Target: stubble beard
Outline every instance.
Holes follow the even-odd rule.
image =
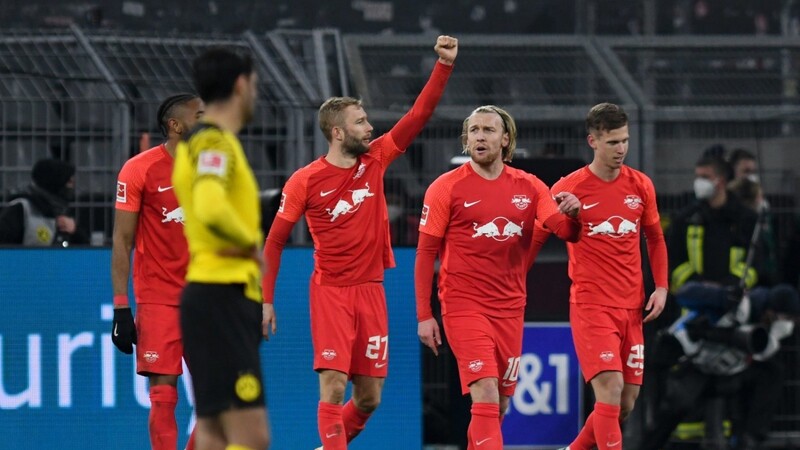
[[[364,145],[362,141],[351,136],[347,136],[343,144],[343,152],[348,155],[355,157],[357,157],[366,153],[369,151],[369,147],[366,145]]]

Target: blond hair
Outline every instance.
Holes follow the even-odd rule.
[[[516,145],[517,129],[516,124],[512,116],[506,110],[494,105],[484,105],[477,108],[463,121],[461,139],[462,143],[463,153],[468,154],[469,150],[467,146],[467,131],[469,119],[476,114],[483,113],[493,113],[499,115],[503,124],[503,131],[508,134],[509,142],[507,146],[503,147],[502,152],[503,161],[508,162],[512,160]]]
[[[352,106],[362,107],[362,102],[358,99],[350,97],[331,97],[324,102],[320,107],[318,113],[318,120],[320,129],[329,143],[332,139],[332,128],[343,125],[343,112],[347,107]]]

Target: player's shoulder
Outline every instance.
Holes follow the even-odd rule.
[[[316,159],[292,173],[286,183],[287,186],[306,185],[313,176],[323,171],[328,166],[321,160],[325,157],[321,157]]]
[[[639,170],[629,166],[623,164],[621,171],[621,175],[629,177],[634,178],[638,180],[650,180],[650,177],[643,172]]]
[[[631,180],[633,184],[646,188],[651,187],[653,184],[651,179],[648,175],[643,172],[628,166],[622,166],[621,175]]]
[[[124,163],[120,172],[120,178],[128,178],[135,174],[143,176],[150,171],[153,166],[170,157],[162,148],[162,145],[159,145],[142,152],[130,158]]]
[[[369,151],[365,155],[380,153],[383,149],[388,148],[396,148],[396,144],[393,139],[390,133],[384,133],[373,140],[369,142]]]
[[[440,175],[433,181],[429,187],[429,189],[449,189],[460,181],[463,180],[473,174],[473,171],[468,167],[470,163],[465,163],[465,164],[450,170]]]
[[[592,174],[587,165],[584,166],[565,175],[552,185],[553,190],[565,190],[570,191],[586,180],[591,178]]]
[[[191,150],[197,150],[212,149],[223,150],[230,147],[231,143],[225,131],[213,123],[205,122],[200,122],[183,138],[183,142],[187,143]]]
[[[505,165],[504,168],[505,173],[513,180],[523,180],[529,182],[540,183],[544,182],[534,174],[531,173],[524,170],[507,165]]]

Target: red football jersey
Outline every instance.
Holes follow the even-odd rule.
[[[347,286],[372,281],[382,281],[384,268],[395,267],[394,259],[390,243],[388,214],[384,192],[383,176],[390,163],[404,152],[393,142],[391,133],[387,133],[370,143],[369,152],[359,157],[355,167],[345,169],[334,166],[327,161],[324,156],[295,172],[285,184],[277,216],[295,224],[304,213],[315,247],[314,257],[315,261],[314,280],[319,284],[335,286]]]
[[[572,281],[570,303],[589,303],[613,307],[632,309],[643,308],[644,294],[640,241],[640,234],[643,227],[659,223],[660,219],[657,207],[655,189],[649,177],[643,173],[627,166],[622,166],[619,176],[610,182],[600,179],[586,166],[564,177],[553,185],[551,192],[556,193],[563,191],[571,192],[580,199],[582,206],[580,213],[582,225],[580,240],[576,243],[567,243],[569,255],[569,275]]]
[[[535,220],[545,221],[555,214],[560,214],[557,206],[545,184],[533,175],[506,165],[498,179],[488,180],[475,173],[469,162],[460,167],[444,174],[432,183],[426,192],[419,229],[423,233],[443,238],[443,247],[440,251],[439,296],[443,313],[467,310],[484,312],[489,315],[504,317],[517,315],[524,308],[526,300],[526,275],[530,265],[529,257]]]
[[[133,261],[133,274],[134,292],[137,303],[153,303],[171,305],[179,305],[189,257],[187,244],[183,231],[184,216],[175,196],[171,181],[174,161],[163,144],[143,152],[127,161],[122,168],[118,177],[115,208],[139,214],[135,237],[135,245]]]

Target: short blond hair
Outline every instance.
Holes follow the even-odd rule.
[[[469,116],[463,121],[461,138],[463,153],[468,153],[467,142],[467,131],[469,119],[476,114],[483,113],[493,113],[499,115],[503,124],[503,131],[509,135],[509,142],[507,146],[502,149],[502,153],[503,161],[509,162],[512,160],[516,145],[517,129],[516,124],[512,116],[506,110],[494,105],[484,105],[473,110]]]
[[[343,112],[347,107],[352,106],[362,107],[362,101],[358,99],[350,97],[331,97],[324,102],[320,107],[318,113],[318,120],[320,129],[329,143],[332,139],[332,128],[343,125]]]

